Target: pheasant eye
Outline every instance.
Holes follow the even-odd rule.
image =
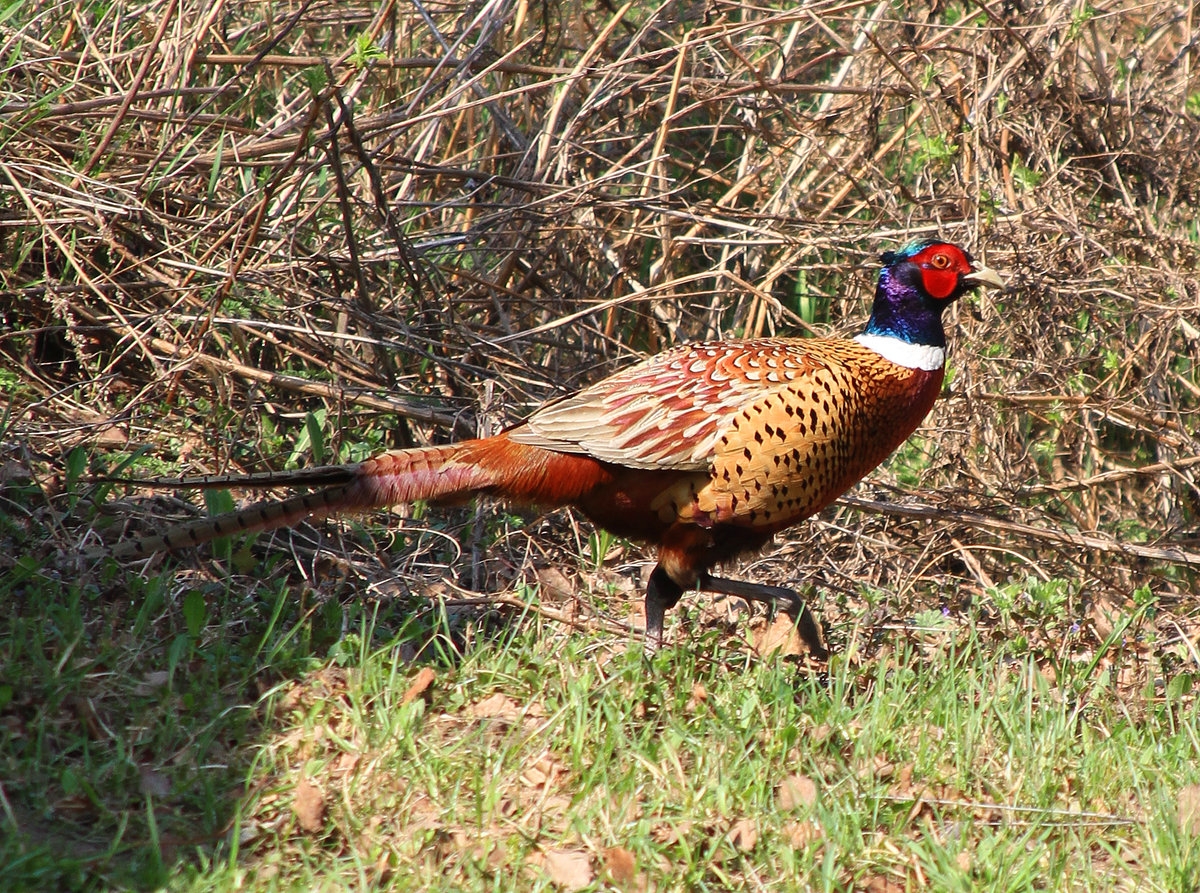
[[[933,269],[942,270],[948,268],[951,264],[950,258],[944,254],[935,254],[930,262]]]

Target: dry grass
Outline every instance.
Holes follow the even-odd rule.
[[[898,240],[935,231],[970,245],[1011,276],[1010,292],[958,312],[954,379],[903,479],[880,473],[890,501],[936,502],[947,522],[910,525],[841,511],[803,554],[807,570],[828,581],[980,592],[1018,572],[1077,581],[1078,592],[1187,589],[1175,568],[1195,562],[1197,355],[1196,203],[1200,195],[1200,137],[1190,8],[1179,3],[1073,12],[1062,4],[1011,21],[950,5],[903,22],[881,3],[787,9],[669,4],[660,9],[469,7],[287,8],[151,5],[143,15],[114,6],[97,20],[68,6],[30,7],[5,25],[9,67],[4,159],[6,332],[0,345],[12,396],[9,455],[44,470],[72,447],[146,445],[169,465],[212,470],[280,462],[264,423],[290,436],[300,413],[323,410],[330,454],[490,430],[640,354],[683,339],[859,325],[870,294],[872,257]],[[962,510],[1028,525],[1009,532],[954,518]],[[843,526],[872,534],[857,545]]]
[[[682,339],[859,324],[872,277],[861,265],[897,240],[934,231],[970,245],[1011,276],[1011,292],[958,314],[954,383],[933,418],[928,467],[904,488],[913,496],[1053,530],[1093,531],[1104,544],[1133,539],[1188,547],[1196,514],[1195,460],[1197,255],[1194,205],[1200,195],[1200,148],[1188,6],[1167,3],[1087,13],[1059,5],[1008,23],[985,9],[941,8],[902,22],[885,5],[850,3],[777,11],[730,4],[668,4],[661,9],[434,7],[277,8],[269,21],[259,6],[152,6],[138,16],[115,6],[97,21],[66,6],[31,7],[6,23],[9,68],[4,162],[6,329],[1,348],[15,398],[9,431],[51,463],[72,445],[148,443],[156,456],[200,468],[259,467],[262,419],[295,428],[294,411],[327,410],[331,453],[379,412],[398,419],[378,440],[399,445],[494,427],[624,361]],[[1012,546],[1040,573],[1120,590],[1161,573],[1140,559],[1096,561],[1096,550],[942,524],[932,553],[955,565],[951,537],[969,539],[968,586],[1009,575]],[[837,559],[838,577],[870,579],[872,549],[848,550]],[[902,579],[935,573],[927,557],[892,570]],[[182,439],[178,419],[197,406],[222,410],[190,421]]]
[[[72,573],[92,574],[73,557],[102,533],[87,501],[74,501],[68,455],[107,468],[134,453],[187,472],[272,468],[316,449],[334,457],[488,431],[639,356],[684,339],[854,328],[866,317],[877,253],[913,236],[937,233],[965,244],[1011,278],[1008,291],[959,308],[952,322],[953,379],[925,429],[858,493],[742,572],[762,580],[817,584],[835,644],[875,643],[924,610],[975,608],[994,618],[997,636],[1025,635],[1034,654],[1106,651],[1112,611],[1149,592],[1159,610],[1141,613],[1135,689],[1194,661],[1200,402],[1200,81],[1195,8],[1181,1],[1099,6],[937,3],[901,19],[892,3],[825,1],[798,8],[719,2],[620,7],[609,4],[211,4],[169,0],[138,7],[21,2],[0,21],[5,74],[0,102],[0,384],[10,403],[0,434],[10,541]],[[589,532],[558,515],[506,537],[505,515],[460,515],[473,556],[450,562],[440,534],[408,534],[389,571],[359,560],[354,573],[419,593],[440,577],[492,592],[554,564],[576,575]],[[1030,603],[1028,578],[1064,588],[1052,611]]]

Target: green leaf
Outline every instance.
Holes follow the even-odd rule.
[[[171,643],[168,649],[168,678],[173,679],[175,671],[179,664],[187,658],[190,653],[192,645],[192,640],[190,636],[183,634],[176,637]]]
[[[188,634],[193,638],[197,638],[204,627],[207,619],[207,604],[202,594],[197,590],[190,590],[184,599],[183,606],[183,613]]]
[[[1178,700],[1190,693],[1193,686],[1194,680],[1192,674],[1184,672],[1178,674],[1171,678],[1166,687],[1166,697],[1168,701]]]
[[[323,416],[319,419],[315,413],[310,412],[306,415],[305,424],[311,448],[313,464],[320,465],[325,463],[326,450],[323,432]]]
[[[234,510],[235,504],[232,494],[227,490],[205,490],[204,495],[205,505],[210,514],[222,514]]]

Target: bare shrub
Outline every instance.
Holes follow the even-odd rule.
[[[1073,600],[1149,585],[1164,598],[1189,591],[1196,558],[1200,302],[1195,204],[1200,200],[1200,98],[1192,8],[1168,1],[1085,15],[1069,4],[933,4],[902,19],[890,3],[751,4],[719,2],[620,7],[603,4],[209,4],[184,2],[88,9],[31,1],[0,25],[7,67],[0,117],[0,193],[4,206],[0,361],[13,404],[4,447],[31,466],[59,467],[69,447],[112,453],[146,443],[154,457],[193,469],[257,468],[286,461],[307,413],[324,411],[327,453],[339,456],[489,430],[640,355],[689,338],[853,329],[866,315],[878,251],[933,232],[965,244],[1011,277],[1010,290],[957,310],[949,390],[920,437],[857,492],[875,506],[837,509],[795,535],[753,572],[763,579],[812,579],[854,598],[865,583],[889,587],[892,611],[974,598],[1026,576],[1071,581]],[[570,525],[547,523],[538,534],[570,551],[580,542]],[[884,504],[934,506],[934,520],[897,515]]]

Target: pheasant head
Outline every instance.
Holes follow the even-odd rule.
[[[976,266],[968,252],[952,244],[938,241],[916,241],[898,250],[884,253],[871,315],[863,334],[856,339],[894,361],[911,368],[934,369],[943,366],[946,342],[942,319],[943,310],[964,294],[982,285],[1003,287],[1003,280],[996,272],[984,266]]]

